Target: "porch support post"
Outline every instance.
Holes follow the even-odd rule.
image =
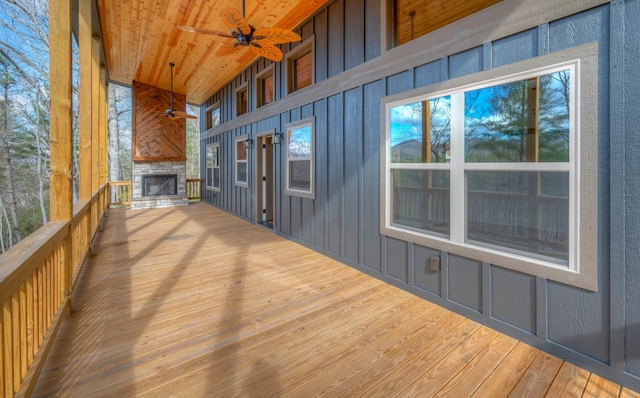
[[[108,170],[107,141],[108,140],[107,133],[108,120],[107,119],[107,90],[106,69],[104,65],[101,65],[99,75],[100,79],[99,92],[100,107],[99,108],[99,117],[100,121],[99,128],[99,174],[100,188],[104,187],[103,193],[101,196],[100,207],[100,214],[102,214],[106,206],[106,199],[108,192],[106,185],[107,183]]]
[[[79,200],[89,200],[91,197],[91,142],[92,114],[94,111],[92,108],[92,73],[92,1],[88,0],[79,0],[79,45],[80,77],[79,106],[80,141],[79,164]]]
[[[71,45],[72,31],[72,0],[49,0],[49,7],[50,81],[50,217],[51,221],[64,221],[71,220],[73,215],[73,202],[72,189],[73,175],[72,156],[73,150],[72,117],[72,49]],[[61,269],[63,292],[71,292],[71,234],[69,230],[63,243],[58,265]],[[61,303],[64,298],[64,293],[59,298]]]
[[[99,37],[92,37],[92,56],[91,79],[92,83],[91,98],[91,125],[91,165],[90,169],[92,197],[91,208],[91,239],[97,230],[99,219],[98,201],[96,197],[100,187],[99,174],[99,130],[100,126],[99,121],[100,97],[99,93],[100,73],[100,50],[101,46]]]
[[[79,199],[91,201],[92,191],[92,175],[91,171],[92,159],[92,115],[93,111],[92,106],[92,66],[93,62],[92,43],[92,0],[79,0],[79,71],[80,76],[79,103],[79,133],[80,137],[79,154],[79,187],[78,192]],[[91,254],[92,230],[91,213],[91,204],[88,211],[88,219],[86,223],[83,242],[86,246],[90,256]]]

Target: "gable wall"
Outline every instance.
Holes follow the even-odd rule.
[[[640,18],[640,0],[570,2],[509,0],[393,50],[384,52],[380,27],[384,12],[379,0],[334,0],[298,29],[304,39],[315,37],[315,86],[285,96],[285,75],[281,64],[275,64],[276,102],[256,110],[253,77],[270,62],[260,59],[201,107],[201,116],[208,106],[220,100],[223,125],[202,132],[202,149],[211,142],[221,142],[222,184],[220,192],[205,190],[203,200],[252,221],[256,220],[255,147],[251,150],[249,189],[233,186],[233,138],[246,133],[253,137],[268,130],[283,132],[287,123],[314,116],[316,133],[316,200],[283,195],[284,149],[276,145],[276,226],[277,232],[393,284],[623,384],[640,391],[640,184],[635,166],[640,164],[640,147],[636,131],[640,121],[640,30],[633,22]],[[599,291],[595,293],[380,235],[380,101],[382,97],[592,42],[598,43],[599,66],[598,250]],[[250,113],[234,119],[235,88],[248,81]],[[431,273],[424,268],[428,258],[433,255],[442,257],[441,272]]]

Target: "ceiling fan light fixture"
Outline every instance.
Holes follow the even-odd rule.
[[[282,51],[275,45],[293,42],[302,40],[297,33],[286,29],[278,28],[265,28],[257,30],[245,20],[242,13],[234,8],[228,7],[220,10],[220,15],[225,25],[231,29],[231,33],[229,34],[211,30],[180,26],[176,26],[180,29],[191,32],[212,35],[235,39],[235,43],[224,43],[217,51],[216,56],[224,56],[237,52],[243,47],[249,47],[260,56],[278,62],[282,60],[283,56]]]

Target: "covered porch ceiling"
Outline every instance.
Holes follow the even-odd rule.
[[[175,63],[174,76],[174,92],[186,94],[188,102],[200,104],[217,91],[257,58],[256,53],[248,49],[227,56],[216,56],[216,52],[223,43],[232,39],[189,32],[178,29],[178,25],[225,32],[229,32],[218,12],[227,6],[243,11],[243,0],[97,0],[109,80],[129,86],[133,80],[167,90],[170,86],[170,62]],[[244,0],[245,19],[257,29],[274,27],[295,30],[297,26],[327,2],[326,0]]]

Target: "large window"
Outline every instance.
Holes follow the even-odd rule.
[[[581,135],[579,109],[580,61],[573,61],[470,84],[403,100],[388,101],[385,108],[387,127],[384,138],[386,145],[382,159],[385,166],[382,233],[531,273],[542,266],[571,273],[580,273],[585,254],[579,251],[582,234],[579,203],[584,202],[580,189],[580,161]]]
[[[286,55],[287,78],[287,93],[291,93],[308,86],[314,83],[314,70],[313,65],[314,61],[313,52],[313,36],[311,38],[302,43],[288,54]]]
[[[216,190],[220,190],[220,148],[219,143],[215,143],[206,146],[206,188]]]
[[[248,147],[250,142],[247,135],[244,135],[236,137],[235,142],[235,181],[236,185],[244,187],[248,187]]]
[[[310,118],[296,123],[289,124],[286,129],[286,185],[285,194],[304,197],[314,199],[314,119]]]

